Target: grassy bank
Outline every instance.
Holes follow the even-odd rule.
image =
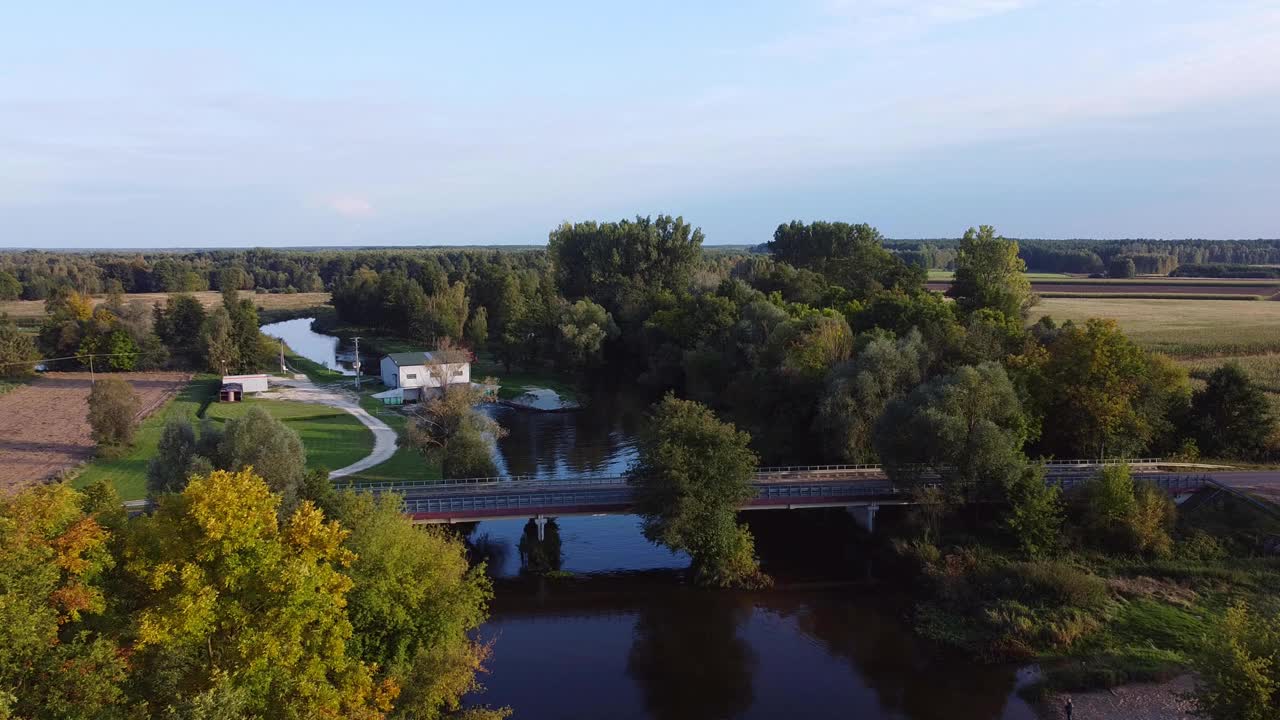
[[[261,408],[297,432],[305,448],[308,467],[335,470],[351,464],[367,456],[373,450],[374,440],[372,433],[352,415],[336,408],[318,404],[266,399],[251,399],[238,403],[216,403],[208,407],[206,416],[218,422],[224,422],[242,417],[252,408]]]
[[[1280,530],[1280,522],[1251,505],[1227,496],[1194,499],[1179,512],[1171,546],[1159,551],[1104,550],[1096,537],[1069,519],[1063,535],[1067,542],[1046,558],[1029,559],[999,541],[989,530],[953,529],[937,544],[905,540],[895,541],[896,554],[914,571],[919,593],[913,616],[916,630],[925,637],[960,649],[976,659],[989,662],[1037,663],[1043,671],[1043,682],[1027,691],[1034,696],[1047,691],[1082,691],[1138,682],[1166,680],[1187,672],[1227,607],[1242,599],[1261,611],[1274,611],[1280,586],[1280,559],[1266,552],[1266,539]]]
[[[534,388],[543,388],[553,390],[563,399],[572,400],[581,404],[585,403],[587,398],[577,378],[548,368],[524,369],[514,365],[511,372],[507,372],[504,367],[490,356],[483,354],[478,356],[472,367],[472,376],[475,381],[490,376],[498,378],[499,384],[499,397],[503,399],[514,399]]]
[[[140,499],[146,497],[146,475],[148,462],[155,454],[163,426],[171,418],[195,421],[211,403],[216,402],[220,383],[220,377],[209,375],[198,375],[163,408],[149,416],[138,428],[133,447],[125,456],[113,459],[96,459],[77,474],[73,481],[75,487],[81,488],[100,481],[107,481],[114,485],[123,500]]]
[[[1047,314],[1058,321],[1073,320],[1079,322],[1095,316],[1115,319],[1129,337],[1147,348],[1179,357],[1238,356],[1280,352],[1280,302],[1262,302],[1242,300],[1212,300],[1104,298],[1047,298],[1031,310],[1030,319],[1034,321]]]
[[[1136,292],[1075,292],[1039,291],[1038,295],[1043,298],[1120,299],[1188,300],[1245,301],[1261,301],[1267,298],[1261,295],[1256,295],[1225,293],[1218,294],[1208,293],[1164,293],[1154,292],[1150,293]]]
[[[442,478],[441,468],[438,463],[430,462],[415,450],[408,447],[404,441],[404,433],[408,420],[399,410],[385,406],[371,395],[383,389],[380,384],[373,383],[374,387],[361,392],[360,403],[361,407],[394,429],[399,437],[399,446],[391,459],[345,480],[353,482],[401,482],[411,480],[438,480]]]

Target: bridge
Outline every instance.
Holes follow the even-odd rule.
[[[523,476],[395,483],[355,483],[339,487],[376,492],[394,492],[403,496],[405,512],[419,523],[454,523],[520,517],[537,519],[540,531],[543,518],[579,515],[622,514],[633,512],[635,495],[626,475],[605,475],[551,480]],[[756,494],[742,505],[741,510],[757,510],[841,507],[850,509],[856,520],[870,531],[874,526],[875,513],[881,506],[912,504],[910,492],[891,481],[881,465],[819,465],[760,468],[751,479]],[[1102,466],[1128,463],[1134,472],[1176,496],[1191,493],[1217,481],[1203,472],[1208,467],[1170,464],[1155,458],[1125,461],[1071,461],[1047,463],[1047,482],[1068,488],[1089,480]],[[931,474],[921,468],[918,475],[927,482]]]

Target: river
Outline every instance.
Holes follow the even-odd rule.
[[[263,334],[283,340],[293,352],[330,369],[336,370],[348,375],[355,375],[354,370],[337,361],[336,356],[339,338],[315,332],[311,328],[312,318],[299,318],[295,319],[262,325],[260,329]]]
[[[867,545],[848,516],[836,510],[743,513],[755,536],[763,567],[779,584],[765,592],[709,592],[687,586],[682,572],[689,559],[646,542],[635,516],[565,517],[551,522],[541,543],[532,525],[522,520],[488,521],[456,527],[485,562],[496,584],[490,619],[479,631],[493,645],[483,692],[468,697],[468,703],[512,707],[516,720],[705,720],[717,718],[848,718],[927,720],[1032,720],[1034,713],[1014,692],[1020,676],[1014,667],[977,665],[920,640],[905,622],[909,602],[875,580]],[[536,413],[499,406],[485,407],[509,432],[497,442],[497,460],[503,472],[548,478],[623,472],[635,457],[635,439],[644,404],[624,396],[594,399],[585,411],[566,413]],[[278,324],[273,326],[295,351],[320,363],[332,358],[333,347]],[[572,573],[572,579],[548,580],[522,570],[526,565]],[[313,335],[306,320],[299,329]]]

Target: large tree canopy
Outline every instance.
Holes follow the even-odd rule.
[[[883,247],[883,238],[875,228],[866,224],[851,225],[847,223],[819,221],[809,224],[793,221],[777,228],[768,247],[777,260],[799,267],[815,270],[856,297],[865,297],[884,289],[915,290],[922,285],[925,275],[922,269],[909,265]]]
[[[660,215],[656,218],[638,216],[634,221],[565,223],[550,233],[548,250],[552,257],[560,290],[570,300],[592,298],[616,317],[631,319],[634,311],[633,305],[654,292],[684,290],[697,259],[704,237],[702,231],[691,226],[681,218]]]
[[[656,405],[641,436],[638,461],[632,472],[632,482],[637,488],[637,510],[643,519],[646,538],[672,549],[686,551],[692,556],[695,575],[701,583],[720,587],[761,582],[749,531],[736,522],[737,506],[754,495],[751,479],[757,459],[747,446],[751,437],[715,417],[714,413],[703,405],[669,395]]]
[[[996,235],[993,227],[985,225],[977,229],[971,228],[967,230],[960,244],[955,262],[954,280],[948,294],[954,298],[962,311],[968,313],[983,309],[997,310],[1010,318],[1022,318],[1036,300],[1025,273],[1027,264],[1019,257],[1018,243]]]

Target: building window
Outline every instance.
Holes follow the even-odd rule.
[[[405,376],[406,380],[412,380],[417,378],[417,377],[416,373],[407,373]]]

